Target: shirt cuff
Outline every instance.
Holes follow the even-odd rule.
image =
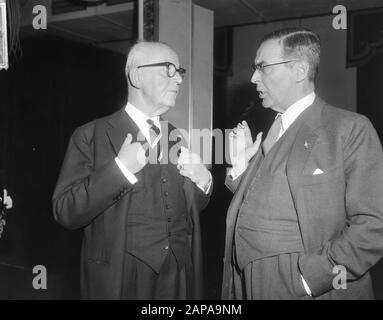
[[[204,187],[198,184],[197,183],[198,188],[199,188],[206,194],[208,194],[210,190],[212,183],[212,176],[210,172],[211,171],[207,171],[209,172],[209,181],[207,185],[207,186]]]
[[[115,161],[117,165],[120,169],[124,175],[131,184],[135,184],[138,180],[135,176],[135,175],[130,172],[120,160],[117,156],[115,159]]]
[[[306,292],[309,296],[313,296],[312,295],[311,291],[307,283],[303,277],[301,274],[301,276],[302,282]]]
[[[240,176],[246,171],[246,168],[240,170],[239,174],[237,174],[235,173],[234,168],[231,168],[229,171],[229,175],[231,175],[233,181],[237,179]]]

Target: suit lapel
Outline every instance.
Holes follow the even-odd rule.
[[[122,145],[125,140],[128,133],[132,133],[132,142],[137,141],[137,138],[140,131],[138,127],[135,123],[129,116],[126,112],[124,108],[115,113],[109,118],[108,122],[110,126],[107,131],[107,134],[111,143],[116,154],[117,155]]]
[[[315,132],[322,124],[321,119],[324,102],[318,97],[314,100],[314,104],[304,111],[297,120],[302,122],[301,126],[297,134],[289,156],[287,162],[287,174],[290,185],[292,188],[292,193],[296,194],[297,185],[308,158],[314,146],[318,136]]]
[[[318,138],[318,136],[315,131],[323,125],[321,120],[324,103],[320,98],[316,98],[313,104],[301,114],[300,119],[302,123],[297,134],[289,156],[287,162],[286,172],[291,193],[296,211],[302,239],[304,246],[307,242],[306,236],[302,230],[302,226],[306,225],[306,215],[304,211],[300,210],[300,204],[298,196],[299,194],[298,189],[301,176],[313,148]]]

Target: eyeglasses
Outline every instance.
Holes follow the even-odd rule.
[[[263,62],[258,63],[256,64],[252,64],[252,69],[254,72],[258,70],[260,73],[264,73],[264,69],[267,67],[277,65],[285,64],[290,62],[299,61],[297,60],[287,60],[289,61],[284,61],[275,63],[267,64],[263,64]]]
[[[169,62],[163,62],[159,63],[156,63],[143,65],[136,67],[138,68],[151,67],[155,67],[166,66],[167,70],[167,75],[169,78],[173,78],[176,74],[178,71],[178,73],[181,77],[183,79],[186,73],[186,70],[183,68],[176,68],[176,67],[173,63]]]

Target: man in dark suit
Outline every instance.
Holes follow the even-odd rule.
[[[375,131],[368,119],[363,116],[330,106],[316,95],[314,83],[320,58],[320,42],[317,34],[305,28],[292,28],[273,32],[262,40],[253,65],[254,73],[251,80],[257,87],[263,106],[279,112],[260,148],[261,135],[253,142],[246,121],[237,125],[230,137],[231,144],[243,145],[240,151],[232,157],[233,168],[227,178],[227,186],[235,193],[228,211],[222,297],[228,299],[367,299],[374,298],[369,270],[383,256],[383,156],[381,144]]]
[[[185,71],[179,64],[178,56],[169,46],[158,42],[140,42],[133,46],[127,57],[126,72],[128,83],[128,102],[126,106],[114,114],[88,123],[75,130],[70,141],[53,197],[54,218],[62,225],[71,229],[84,228],[84,235],[81,260],[81,288],[83,299],[169,299],[202,298],[200,236],[198,213],[207,205],[211,190],[212,177],[197,155],[184,148],[178,152],[179,158],[171,160],[171,151],[179,147],[174,140],[174,127],[159,117],[174,106]]]

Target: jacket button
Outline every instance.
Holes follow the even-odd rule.
[[[164,247],[165,250],[168,250],[169,248],[168,244],[167,246]]]
[[[172,219],[170,217],[166,220],[169,222],[171,222]]]
[[[171,237],[171,232],[168,232],[168,237]]]
[[[162,181],[161,179],[162,183],[166,183],[167,181],[167,179],[166,178],[162,178]]]
[[[168,196],[169,194],[166,190],[164,193],[164,196]]]
[[[167,203],[165,207],[167,208],[165,209],[170,209],[170,205],[168,204]]]

